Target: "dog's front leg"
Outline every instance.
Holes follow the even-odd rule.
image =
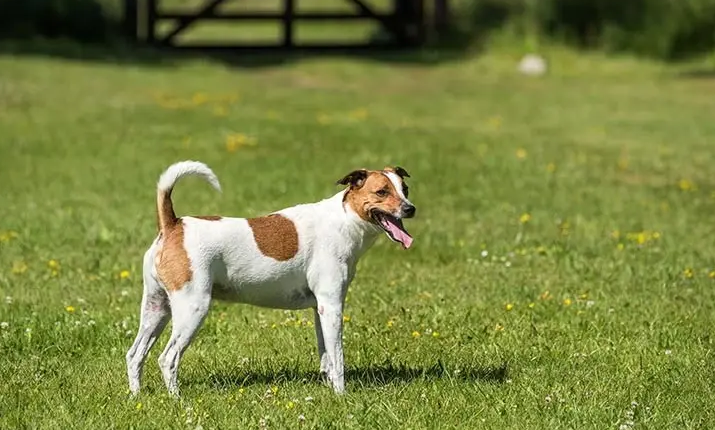
[[[317,312],[319,317],[323,340],[328,362],[327,374],[335,393],[342,394],[345,388],[344,375],[344,361],[342,341],[343,321],[343,304],[339,297],[317,297]],[[323,367],[323,360],[321,356],[321,371]]]
[[[330,360],[325,347],[325,343],[322,330],[320,315],[316,307],[314,310],[314,319],[318,350],[320,362],[320,373],[321,377],[329,378]]]

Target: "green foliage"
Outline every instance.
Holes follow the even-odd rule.
[[[84,43],[105,43],[119,36],[119,19],[115,9],[120,2],[115,1],[87,0],[0,0],[0,39],[57,38],[69,39]]]
[[[626,51],[663,59],[673,59],[709,51],[715,47],[715,0],[627,0],[474,0],[457,3],[457,26],[470,28],[473,35],[479,35],[495,27],[503,30],[505,23],[512,30],[532,40],[536,37],[546,37],[569,42],[584,48],[595,48],[613,51]]]

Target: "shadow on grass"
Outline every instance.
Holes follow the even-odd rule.
[[[154,47],[144,45],[134,46],[123,44],[111,46],[83,44],[67,40],[25,40],[15,41],[5,40],[0,42],[0,56],[40,57],[122,65],[137,65],[155,67],[174,67],[185,61],[206,60],[223,64],[229,67],[248,68],[276,67],[304,60],[340,58],[346,59],[379,62],[397,65],[435,65],[447,62],[458,61],[470,55],[478,54],[481,50],[480,45],[476,44],[468,46],[442,46],[404,49],[381,47],[372,48],[286,51],[264,50],[241,51],[228,49],[204,50],[177,49]]]
[[[409,383],[416,381],[447,380],[469,382],[504,383],[508,377],[508,367],[506,363],[500,366],[472,367],[462,369],[458,372],[447,370],[440,360],[437,364],[426,368],[387,364],[362,368],[347,368],[346,373],[346,382],[364,386],[381,386],[393,383]],[[302,371],[294,368],[281,370],[274,372],[256,372],[249,369],[226,373],[213,374],[209,377],[210,383],[215,389],[225,389],[235,387],[244,387],[254,385],[262,385],[286,382],[323,383],[323,377],[316,371]],[[196,383],[200,381],[192,381]]]
[[[679,78],[690,79],[715,79],[715,66],[711,67],[687,70],[680,73],[678,75]]]

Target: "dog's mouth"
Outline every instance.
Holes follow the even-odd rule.
[[[374,209],[369,213],[373,219],[385,232],[392,241],[400,243],[403,247],[405,249],[409,248],[413,241],[413,239],[403,226],[402,220],[380,210]]]

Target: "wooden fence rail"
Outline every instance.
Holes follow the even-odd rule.
[[[207,0],[195,11],[165,9],[160,6],[160,0],[124,0],[125,26],[127,34],[138,42],[175,48],[247,50],[279,49],[283,50],[314,49],[322,50],[329,49],[371,48],[388,47],[394,48],[419,46],[424,43],[428,24],[425,19],[425,5],[431,0],[392,0],[392,10],[388,13],[377,13],[366,0],[343,0],[353,6],[353,11],[296,11],[296,3],[301,0],[282,0],[281,9],[274,11],[258,10],[222,11],[218,8],[228,0]],[[247,22],[275,22],[280,24],[282,37],[273,43],[250,42],[246,43],[226,42],[179,42],[178,37],[186,32],[196,23],[209,21],[233,21],[239,26]],[[376,22],[388,38],[382,41],[371,40],[345,43],[328,40],[314,42],[296,43],[295,28],[297,22],[332,22],[353,21]],[[444,26],[448,16],[447,0],[432,0],[433,28],[437,30]],[[173,22],[173,26],[161,36],[157,31],[158,23],[165,21]]]

